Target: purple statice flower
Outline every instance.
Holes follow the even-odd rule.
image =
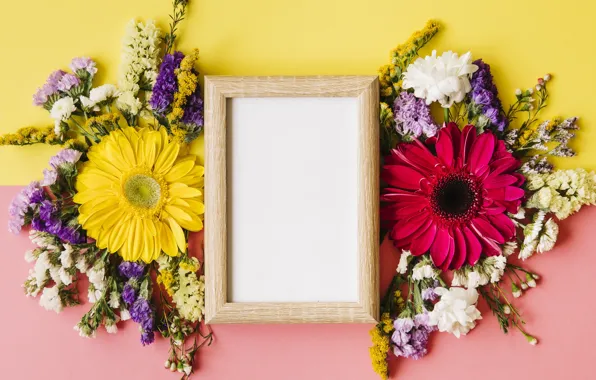
[[[46,222],[48,222],[55,218],[57,212],[57,208],[52,201],[46,199],[46,200],[42,201],[40,205],[39,211],[39,215],[42,220]]]
[[[184,54],[180,52],[175,52],[172,54],[166,54],[163,58],[160,68],[153,90],[152,96],[149,102],[152,109],[159,114],[164,114],[174,99],[174,95],[178,89],[177,78],[175,71],[179,67],[181,62],[184,57]]]
[[[203,100],[200,95],[200,88],[197,84],[196,90],[190,96],[187,100],[186,105],[184,109],[184,114],[182,120],[183,123],[189,126],[192,125],[199,127],[202,127],[204,122],[203,115],[204,104]]]
[[[48,100],[50,96],[54,95],[58,92],[61,79],[67,74],[61,70],[56,70],[50,74],[50,75],[47,79],[45,84],[40,88],[37,91],[33,96],[33,104],[36,106],[43,106]]]
[[[143,346],[149,345],[153,343],[155,338],[154,332],[152,331],[150,331],[146,332],[146,331],[141,334],[141,342]]]
[[[144,273],[145,267],[144,265],[134,262],[123,261],[119,266],[119,271],[121,275],[129,279],[133,278],[138,279],[142,277]]]
[[[493,77],[490,70],[490,66],[480,59],[473,62],[479,69],[473,74],[470,83],[472,88],[471,93],[471,101],[481,107],[481,112],[500,133],[508,126],[508,121],[504,114],[501,102],[498,96],[498,91],[496,85],[494,84]]]
[[[432,119],[429,106],[425,103],[424,99],[418,99],[413,94],[406,92],[402,92],[398,98],[394,101],[393,109],[396,126],[396,131],[401,135],[407,135],[411,137],[418,137],[423,134],[429,137],[435,136],[437,130],[437,126]]]
[[[154,336],[153,332],[155,328],[155,324],[154,313],[149,303],[145,298],[139,297],[133,304],[130,309],[131,319],[140,325],[142,331],[141,338],[141,344],[146,345],[151,344],[154,340]]]
[[[70,163],[74,164],[81,158],[82,153],[76,150],[70,149],[63,149],[57,154],[50,158],[49,163],[52,168],[57,169],[61,164],[66,163]]]
[[[124,287],[122,293],[122,298],[126,304],[130,306],[131,305],[136,301],[137,295],[135,290],[133,286],[127,283]]]
[[[54,184],[56,182],[58,175],[57,171],[50,169],[44,169],[43,173],[44,177],[40,184],[43,186],[50,186]]]
[[[427,288],[422,291],[422,299],[426,301],[431,301],[431,302],[436,300],[439,298],[438,294],[435,293],[434,288]]]
[[[78,229],[68,226],[62,226],[58,229],[57,236],[62,240],[72,244],[81,244],[86,242],[86,239],[81,233]]]
[[[97,73],[96,63],[92,59],[88,57],[76,57],[71,61],[70,68],[75,74],[79,70],[86,70],[89,74],[94,75]]]
[[[45,198],[43,190],[40,186],[39,182],[35,181],[31,183],[15,196],[9,206],[9,214],[10,216],[8,228],[10,232],[17,234],[20,232],[25,222],[25,215],[29,210],[31,205],[39,203]]]
[[[427,351],[428,339],[431,332],[436,328],[428,324],[428,314],[417,314],[414,319],[408,318],[399,318],[394,321],[394,326],[395,330],[391,338],[393,345],[393,351],[396,356],[401,356],[408,358],[419,359],[426,355]]]
[[[70,90],[72,88],[77,86],[81,83],[79,78],[76,76],[72,74],[68,73],[63,76],[60,80],[57,86],[58,90],[65,92]]]
[[[40,218],[36,217],[34,217],[31,222],[31,225],[32,229],[39,231],[44,231],[45,229],[45,224]]]

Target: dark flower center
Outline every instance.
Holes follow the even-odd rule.
[[[466,222],[476,216],[481,204],[480,193],[481,195],[480,187],[474,179],[463,173],[453,173],[440,178],[436,183],[431,194],[431,206],[435,214],[446,222]]]

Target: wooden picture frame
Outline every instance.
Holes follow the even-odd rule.
[[[377,76],[248,77],[219,76],[205,76],[205,233],[204,238],[206,282],[206,323],[375,323],[379,317],[379,123],[379,87]],[[227,170],[227,140],[226,103],[230,98],[273,98],[289,98],[356,98],[358,106],[358,146],[356,175],[358,185],[357,194],[357,267],[358,273],[357,302],[229,302],[228,297]]]

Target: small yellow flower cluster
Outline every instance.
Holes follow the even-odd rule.
[[[381,319],[380,323],[382,324],[382,328],[384,333],[387,334],[391,333],[394,329],[393,325],[393,321],[389,313],[383,313],[381,317]]]
[[[372,363],[373,370],[384,380],[388,379],[388,372],[387,355],[390,348],[390,343],[389,336],[387,335],[376,326],[369,332],[372,339],[373,346],[369,348],[369,352]]]
[[[580,209],[584,205],[596,205],[596,173],[581,169],[560,170],[545,174],[535,174],[527,176],[527,186],[529,190],[536,191],[527,202],[526,207],[531,208],[535,208],[554,213],[559,220],[564,219]]]
[[[180,133],[176,133],[177,125],[184,115],[184,106],[186,105],[187,99],[195,90],[198,84],[198,76],[194,70],[194,66],[197,60],[198,60],[199,50],[195,49],[193,52],[182,59],[180,66],[176,71],[178,86],[178,90],[174,95],[174,99],[172,105],[172,112],[168,115],[168,119],[172,125],[172,131],[175,136],[179,137]]]
[[[61,145],[65,142],[59,138],[54,131],[54,126],[49,127],[40,128],[32,127],[27,127],[19,129],[16,133],[11,133],[0,136],[0,145],[28,145],[40,143],[54,145]]]
[[[418,51],[439,31],[440,26],[436,20],[429,20],[423,29],[415,32],[405,43],[399,45],[390,52],[390,64],[382,66],[379,70],[379,76],[380,90],[382,98],[390,104],[401,89],[401,80],[402,74],[414,58],[418,55]]]
[[[171,271],[167,269],[163,269],[165,270],[161,270],[159,275],[158,275],[156,280],[158,284],[161,284],[170,296],[172,296],[174,292],[172,288],[173,282],[174,282],[174,278]]]
[[[397,310],[400,311],[404,308],[405,304],[405,300],[403,298],[402,293],[400,290],[396,290],[394,294],[395,298],[396,298]]]
[[[555,118],[548,121],[544,124],[534,123],[529,127],[523,129],[517,140],[516,146],[519,148],[523,148],[528,144],[534,141],[538,136],[538,132],[539,128],[544,127],[545,131],[550,133],[556,126],[562,122],[562,118]]]
[[[98,116],[89,118],[86,123],[86,128],[93,130],[97,130],[104,131],[108,133],[114,129],[118,128],[118,124],[120,119],[120,115],[113,113],[105,114]]]
[[[179,267],[189,272],[197,272],[200,268],[200,262],[194,257],[186,257],[180,262]]]
[[[391,128],[393,124],[394,120],[394,117],[393,112],[391,108],[388,104],[384,103],[380,103],[380,121],[381,127],[387,128]]]

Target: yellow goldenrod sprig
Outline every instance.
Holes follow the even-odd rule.
[[[381,100],[393,105],[393,101],[401,89],[401,81],[402,75],[408,66],[418,55],[419,50],[429,42],[440,29],[440,24],[435,20],[429,20],[426,24],[424,28],[412,34],[408,40],[404,43],[399,45],[392,50],[390,54],[390,64],[382,66],[379,70],[379,77],[381,96]]]
[[[186,105],[187,99],[196,89],[198,82],[198,76],[194,70],[194,66],[197,60],[198,60],[199,50],[195,49],[193,52],[182,59],[180,66],[176,71],[178,87],[178,91],[174,95],[174,99],[172,105],[172,110],[168,117],[172,129],[172,133],[176,136],[175,129],[177,128],[176,123],[177,125],[184,115],[184,106]]]
[[[34,127],[25,127],[18,130],[14,133],[11,133],[0,136],[0,145],[17,145],[19,146],[37,144],[62,145],[65,142],[55,134],[53,126],[40,128]]]
[[[121,115],[114,113],[109,113],[98,116],[92,117],[88,119],[85,125],[86,128],[94,133],[98,133],[101,135],[106,135],[110,132],[116,129],[120,129],[119,122]]]
[[[388,379],[388,370],[387,357],[390,346],[390,340],[388,335],[387,335],[376,326],[370,331],[370,334],[373,345],[369,348],[369,352],[372,364],[373,370],[384,380]]]

